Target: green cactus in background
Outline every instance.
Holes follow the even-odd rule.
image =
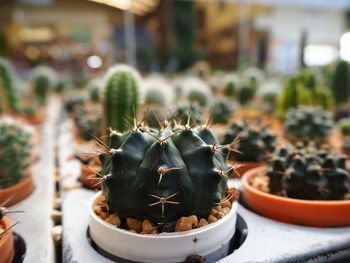
[[[227,124],[229,121],[231,117],[233,117],[235,106],[233,102],[225,99],[223,99],[215,101],[212,107],[212,111],[211,113],[212,119],[212,123],[215,124],[219,123],[222,124]]]
[[[0,57],[0,113],[16,113],[20,111],[20,105],[19,96],[17,91],[15,87],[14,72],[11,66],[8,61]]]
[[[342,156],[334,154],[330,154],[326,151],[315,147],[307,147],[299,149],[290,147],[291,148],[284,148],[278,151],[270,167],[268,168],[269,186],[271,193],[299,199],[312,200],[342,200],[350,191],[350,175],[345,164],[346,159]]]
[[[342,134],[345,135],[350,135],[350,118],[344,118],[339,121],[339,128]]]
[[[165,94],[160,90],[156,88],[151,88],[146,92],[145,97],[145,104],[148,105],[152,105],[165,106],[166,100]]]
[[[65,101],[65,109],[66,109],[68,113],[72,113],[75,108],[80,106],[87,102],[87,100],[88,100],[86,96],[79,94],[73,94],[69,96],[68,97]]]
[[[207,105],[208,101],[207,95],[199,90],[191,90],[188,95],[188,99],[190,102],[194,102],[198,103],[202,107]]]
[[[255,95],[255,89],[249,86],[244,86],[242,87],[241,87],[238,93],[238,99],[241,105],[245,105],[251,101],[252,101]]]
[[[337,105],[338,104],[339,104],[347,102],[350,96],[350,66],[348,62],[344,61],[341,61],[337,64],[333,78],[332,87],[333,94]]]
[[[3,120],[0,124],[0,190],[11,186],[19,182],[26,174],[30,165],[31,147],[30,141],[31,133],[11,121],[8,122]]]
[[[101,101],[102,100],[101,95],[102,95],[101,88],[101,84],[102,86],[101,80],[97,79],[94,79],[87,84],[87,88],[89,95],[90,100],[97,103]]]
[[[230,155],[231,158],[237,161],[250,162],[262,162],[267,160],[272,152],[275,150],[277,144],[276,137],[272,131],[266,127],[257,127],[247,124],[248,123],[240,124],[234,123],[227,131],[223,139],[222,144],[226,145],[235,142],[234,146],[236,147],[237,152],[231,152]]]
[[[151,130],[139,123],[133,130],[122,134],[111,130],[110,147],[109,153],[102,154],[100,159],[103,164],[102,174],[106,174],[103,178],[102,188],[108,204],[121,218],[131,217],[139,219],[147,219],[161,223],[169,222],[182,216],[195,215],[206,218],[210,213],[211,209],[225,198],[225,193],[227,189],[227,181],[234,168],[227,165],[222,153],[218,148],[214,137],[208,129],[191,128],[187,125],[183,126],[177,126],[173,129],[169,126],[164,127],[160,130]]]
[[[76,107],[75,108],[73,112],[73,118],[80,136],[83,140],[87,141],[93,139],[93,136],[97,136],[97,137],[101,136],[102,113],[102,111],[99,105],[83,104]]]
[[[200,107],[196,104],[189,106],[191,105],[185,104],[181,104],[177,105],[174,112],[173,117],[175,120],[181,123],[186,123],[190,118],[190,124],[200,125],[203,121],[203,111],[201,107]]]
[[[104,119],[106,128],[110,127],[119,131],[125,131],[127,128],[126,122],[128,121],[126,117],[134,118],[137,114],[139,103],[139,75],[133,68],[123,65],[117,66],[111,69],[107,74],[106,82],[104,86],[105,93],[104,96]]]
[[[40,106],[43,106],[47,104],[48,98],[50,93],[56,86],[58,82],[58,79],[56,71],[51,68],[47,66],[39,66],[35,68],[34,68],[32,72],[33,89],[33,93],[34,93]]]
[[[311,139],[316,140],[324,140],[329,136],[333,126],[333,121],[331,113],[323,110],[319,107],[298,107],[300,108],[288,110],[285,121],[284,128],[289,138],[293,140],[307,140]]]

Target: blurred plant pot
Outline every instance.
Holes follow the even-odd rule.
[[[88,166],[90,165],[86,165],[82,163],[81,164],[81,174],[79,178],[79,180],[85,188],[96,190],[100,190],[101,188],[101,186],[99,180],[94,177],[96,177],[96,173]]]
[[[6,188],[2,189],[0,189],[0,204],[6,202],[6,206],[10,206],[15,204],[21,201],[27,197],[33,192],[34,188],[33,178],[31,172],[28,172],[26,176],[20,181],[16,184]]]
[[[132,233],[126,230],[118,228],[104,221],[96,215],[92,208],[95,200],[101,193],[96,193],[90,203],[89,213],[90,215],[89,219],[90,235],[99,248],[110,254],[121,258],[138,262],[183,262],[189,256],[195,254],[202,256],[216,257],[216,260],[228,255],[230,242],[236,230],[237,206],[237,202],[233,203],[231,210],[226,216],[216,222],[200,228],[188,231],[177,233],[163,233],[156,235],[144,235]]]
[[[41,124],[46,120],[47,116],[47,115],[46,111],[42,110],[40,110],[37,114],[30,116],[32,115],[27,115],[23,118],[30,124],[33,125],[37,125]]]
[[[0,263],[11,263],[14,256],[14,242],[12,230],[8,230],[5,234],[4,233],[0,240]],[[9,219],[7,217],[3,217],[3,218],[4,219],[0,220],[0,224],[4,229],[5,230],[11,227],[11,223]]]
[[[242,178],[243,192],[243,197],[246,204],[254,211],[262,215],[275,220],[294,224],[318,227],[341,227],[350,226],[350,200],[338,201],[323,201],[303,200],[283,197],[263,192],[251,186],[251,183],[254,177],[262,173],[265,174],[267,168],[264,166],[249,170]]]

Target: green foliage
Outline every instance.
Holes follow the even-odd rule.
[[[231,101],[224,99],[220,99],[222,100],[216,100],[213,105],[212,108],[212,114],[211,112],[212,118],[212,123],[215,124],[219,123],[222,124],[227,124],[229,121],[232,116],[233,118],[234,110],[235,110],[234,103]]]
[[[30,165],[31,147],[30,140],[31,134],[16,124],[9,122],[3,121],[0,125],[0,190],[11,186],[19,182],[26,174]]]
[[[107,78],[104,89],[105,90],[104,99],[104,119],[106,128],[110,127],[119,131],[124,131],[127,129],[126,122],[128,121],[127,118],[132,118],[136,117],[138,109],[139,103],[139,83],[136,71],[128,66],[118,66],[111,69]]]
[[[297,109],[292,109],[288,111],[286,117],[284,127],[285,131],[290,139],[295,140],[324,140],[329,136],[333,126],[333,121],[331,113],[323,110],[319,107],[300,107]]]
[[[293,198],[309,200],[342,200],[346,194],[350,193],[350,175],[345,164],[346,160],[343,156],[339,156],[335,154],[328,154],[329,151],[324,150],[311,146],[299,148],[281,148],[276,154],[272,163],[268,169],[267,175],[270,179],[269,184],[270,191],[275,194],[282,195]]]
[[[266,127],[257,127],[247,124],[248,123],[240,124],[234,123],[227,131],[222,142],[222,144],[226,145],[234,143],[237,152],[232,151],[230,154],[231,158],[237,161],[250,162],[262,162],[267,160],[272,152],[275,150],[277,144],[276,137],[271,130]]]
[[[177,126],[174,129],[168,126],[161,130],[148,130],[141,123],[137,129],[121,134],[111,130],[109,154],[102,154],[100,158],[103,165],[102,174],[104,174],[102,188],[107,200],[107,204],[122,218],[131,217],[139,219],[148,219],[155,222],[164,223],[186,216],[194,214],[201,218],[207,218],[213,207],[224,199],[227,188],[227,181],[233,168],[228,166],[222,153],[214,147],[216,140],[210,131],[206,129]]]
[[[350,96],[350,66],[348,62],[344,61],[339,61],[336,67],[335,72],[333,77],[332,88],[332,89],[336,103],[337,104],[339,104],[347,102]]]
[[[20,111],[20,105],[19,96],[15,86],[15,79],[13,70],[11,66],[8,61],[0,57],[0,112],[7,113],[16,113]]]
[[[350,118],[344,118],[339,121],[339,126],[340,130],[343,135],[350,135]]]

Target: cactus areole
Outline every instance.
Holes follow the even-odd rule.
[[[109,152],[100,156],[103,166],[101,173],[105,175],[101,178],[103,191],[107,199],[107,203],[121,218],[130,217],[150,220],[161,223],[169,222],[183,216],[194,214],[201,217],[206,217],[210,214],[212,207],[222,202],[225,198],[228,177],[233,171],[233,167],[227,166],[225,159],[210,131],[205,128],[192,128],[187,125],[174,128],[164,126],[159,130],[150,130],[140,123],[131,131],[121,134],[111,130],[110,139],[110,148],[106,148]]]

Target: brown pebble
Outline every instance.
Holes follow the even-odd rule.
[[[202,218],[201,218],[198,224],[198,228],[208,225],[208,223],[206,219]]]
[[[223,213],[228,214],[229,213],[231,209],[228,207],[224,207],[223,209]]]
[[[94,211],[96,215],[100,215],[102,211],[101,206],[97,205],[96,204],[93,208],[93,212]]]
[[[211,215],[208,217],[208,222],[209,224],[212,223],[216,222],[218,220],[215,216]]]
[[[179,232],[191,230],[192,228],[192,224],[191,220],[187,217],[182,217],[177,221],[175,229],[175,232]]]
[[[115,214],[111,214],[105,221],[111,224],[117,226],[115,227],[120,227],[121,221],[119,217]]]
[[[197,228],[198,226],[198,219],[196,215],[192,215],[188,217],[191,222],[192,226],[192,228]]]
[[[105,203],[106,201],[106,197],[103,195],[101,195],[96,198],[96,203]]]
[[[139,220],[129,217],[126,220],[127,225],[130,230],[133,230],[138,233],[141,232],[142,228],[142,222]]]
[[[142,225],[142,232],[146,233],[144,234],[149,234],[153,229],[154,228],[154,224],[149,220],[145,219],[147,220],[143,220]]]
[[[229,207],[227,208],[231,208],[232,207],[232,203],[228,200],[225,201],[221,203],[223,204],[221,204],[223,208],[223,209]]]
[[[103,220],[106,220],[108,218],[108,214],[106,212],[102,212],[101,211],[100,216]]]
[[[151,229],[153,230],[149,233],[155,235],[159,233],[159,232],[157,228],[153,228],[155,229]]]
[[[216,216],[218,220],[219,219],[222,219],[225,215],[225,213],[223,212],[218,212]]]

